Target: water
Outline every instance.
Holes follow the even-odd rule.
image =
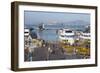
[[[58,35],[57,30],[47,30],[39,31],[38,29],[34,29],[38,27],[37,26],[30,26],[34,28],[33,32],[34,32],[38,33],[36,34],[39,35],[39,39],[40,38],[47,41],[58,41]],[[84,26],[59,26],[55,25],[57,26],[50,25],[52,26],[45,25],[45,29],[52,29],[50,28],[55,29],[59,29],[66,28],[71,29],[78,30],[82,31],[85,30]]]
[[[48,41],[57,41],[58,39],[58,34],[56,30],[45,30],[41,31],[37,30],[33,30],[32,32],[36,32],[38,36],[38,38]]]

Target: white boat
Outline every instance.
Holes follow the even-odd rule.
[[[74,38],[75,34],[74,31],[73,31],[69,29],[62,29],[60,30],[59,31],[59,40],[61,41],[65,40],[71,44],[71,46],[74,42]]]
[[[81,32],[80,38],[83,39],[89,39],[90,41],[90,33],[85,33],[87,32],[83,33],[85,32]]]
[[[24,36],[29,36],[29,34],[30,32],[28,28],[24,28]]]

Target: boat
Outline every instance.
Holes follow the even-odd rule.
[[[28,28],[24,28],[24,36],[29,36],[30,30]]]
[[[85,32],[81,32],[80,39],[89,40],[90,40],[90,33]]]
[[[71,46],[74,42],[74,38],[75,34],[73,30],[69,29],[60,29],[59,32],[58,36],[59,34],[59,40],[62,41],[66,41],[67,44],[67,42],[70,43]]]

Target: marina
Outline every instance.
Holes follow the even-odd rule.
[[[36,28],[25,28],[24,31],[24,37],[25,47],[24,52],[25,50],[24,58],[25,56],[24,60],[27,61],[34,61],[49,60],[56,60],[71,59],[86,59],[90,58],[90,33],[89,31],[85,31],[85,32],[69,29],[64,28],[56,29],[58,28],[53,29],[55,28],[46,28],[44,24],[43,24],[41,25],[40,25]]]

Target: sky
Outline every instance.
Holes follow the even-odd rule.
[[[42,12],[36,11],[24,11],[24,21],[25,25],[36,25],[42,23],[61,23],[74,21],[81,20],[89,23],[90,21],[90,14],[86,13],[74,13],[60,12],[46,12],[40,11]]]

